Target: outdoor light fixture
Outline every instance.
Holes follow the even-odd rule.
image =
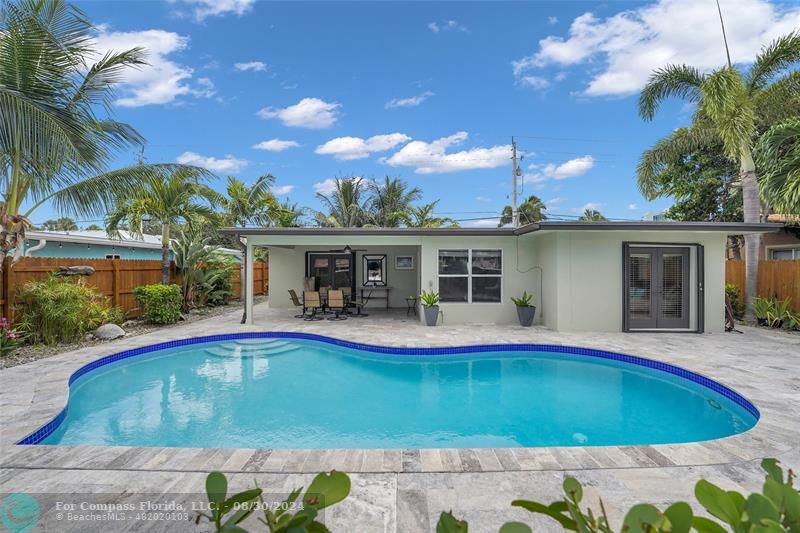
[[[348,254],[352,253],[352,248],[348,245],[346,245],[343,250],[343,252]]]

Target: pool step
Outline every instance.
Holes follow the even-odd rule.
[[[276,355],[289,352],[294,351],[301,347],[283,342],[247,349],[240,346],[221,345],[205,349],[206,353],[221,357],[255,357]]]
[[[285,344],[286,342],[281,340],[278,338],[247,338],[245,339],[235,339],[232,343],[236,345],[247,346],[263,346],[268,344],[275,343],[279,342]]]

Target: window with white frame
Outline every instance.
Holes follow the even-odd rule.
[[[796,260],[800,259],[800,247],[769,247],[768,250],[768,259],[775,260]]]
[[[438,274],[440,301],[444,303],[460,302],[465,303],[496,303],[501,302],[502,294],[502,250],[496,249],[449,249],[439,250],[438,265]]]

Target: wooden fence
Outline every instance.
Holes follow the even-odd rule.
[[[763,260],[759,262],[758,295],[764,297],[776,296],[782,300],[787,297],[791,298],[792,307],[795,311],[800,312],[800,260]],[[726,265],[726,283],[732,284],[739,287],[744,298],[745,292],[745,271],[744,262],[740,260],[727,260]]]
[[[22,258],[12,267],[11,257],[6,257],[3,266],[2,278],[0,282],[0,309],[4,318],[13,319],[14,296],[18,288],[30,281],[43,279],[51,272],[66,266],[92,266],[96,273],[85,278],[88,284],[95,287],[99,293],[108,296],[112,305],[118,306],[130,317],[139,316],[138,305],[133,295],[133,288],[143,285],[159,283],[161,278],[161,262],[157,260],[87,259],[77,258],[54,258],[28,257]],[[254,290],[257,295],[265,294],[268,282],[268,265],[257,262],[254,266]],[[241,290],[240,273],[237,269],[232,277],[234,298],[238,298]],[[176,281],[174,261],[171,266],[171,280]]]

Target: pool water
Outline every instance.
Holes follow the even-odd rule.
[[[748,410],[711,389],[668,373],[638,365],[570,353],[509,351],[448,355],[384,355],[306,339],[262,338],[203,343],[167,349],[116,361],[85,374],[72,382],[65,420],[42,443],[46,444],[193,447],[292,448],[436,448],[659,444],[709,440],[740,433],[754,426],[757,420]]]

